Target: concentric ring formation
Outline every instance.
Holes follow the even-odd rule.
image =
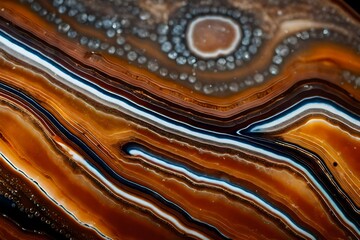
[[[161,78],[187,87],[201,93],[208,95],[230,95],[262,84],[278,75],[287,58],[293,53],[306,46],[308,41],[327,39],[331,41],[347,43],[355,47],[359,45],[358,39],[350,39],[341,31],[336,31],[332,35],[333,25],[329,24],[319,25],[299,21],[300,29],[296,22],[287,29],[279,29],[279,34],[285,34],[284,41],[276,46],[272,46],[275,50],[270,54],[265,47],[262,51],[262,46],[274,33],[274,27],[267,26],[270,17],[265,14],[261,16],[254,11],[235,8],[229,4],[211,5],[186,4],[162,15],[163,8],[170,5],[155,4],[155,8],[147,7],[143,9],[139,8],[136,1],[110,1],[102,2],[98,12],[94,4],[73,0],[52,0],[53,10],[48,10],[40,1],[22,0],[21,2],[30,4],[32,10],[36,12],[43,18],[56,24],[59,32],[85,46],[92,51],[105,53],[119,57],[139,67],[156,74]],[[189,45],[188,30],[192,23],[205,18],[225,19],[230,23],[237,24],[234,30],[235,36],[231,46],[222,54],[202,55]],[[208,31],[208,35],[214,35],[211,39],[218,39],[218,33]],[[102,37],[95,37],[94,30],[103,33]],[[328,18],[325,13],[314,13],[319,17]],[[253,67],[255,65],[263,65],[261,61],[267,61],[266,66]],[[148,48],[144,47],[147,41],[153,42]],[[75,19],[77,27],[73,26],[70,19]],[[87,26],[87,31],[81,30],[81,25]],[[262,28],[261,24],[266,25],[266,30]],[[281,17],[282,11],[277,12]],[[263,55],[269,55],[264,59]],[[297,27],[299,31],[294,31]]]
[[[238,10],[230,9],[223,7],[218,8],[214,7],[204,6],[198,8],[190,6],[179,9],[176,15],[170,20],[168,25],[160,25],[158,33],[162,33],[160,36],[161,50],[168,54],[169,58],[175,60],[177,64],[182,65],[187,64],[202,71],[225,71],[234,70],[236,66],[240,66],[251,59],[261,45],[262,41],[262,30],[258,27],[252,27],[251,24],[254,24],[254,19],[250,15],[242,13]],[[193,41],[193,26],[201,20],[205,21],[210,19],[215,22],[226,22],[234,27],[234,38],[230,44],[229,49],[223,49],[224,53],[220,53],[214,52],[209,55],[205,53],[200,53],[199,50],[194,50]],[[220,37],[218,32],[211,32],[213,38],[218,38]],[[163,29],[169,29],[165,32]],[[209,43],[203,44],[208,45]]]

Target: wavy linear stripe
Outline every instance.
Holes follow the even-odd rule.
[[[316,239],[312,234],[298,226],[294,221],[279,210],[275,208],[265,201],[251,192],[240,187],[218,179],[212,178],[207,177],[201,174],[187,169],[178,165],[171,164],[170,161],[164,159],[160,157],[150,153],[138,146],[133,146],[133,145],[126,148],[125,150],[129,155],[137,157],[141,157],[147,161],[167,169],[180,173],[184,175],[189,179],[198,183],[205,183],[215,187],[225,188],[227,190],[257,204],[267,211],[283,220],[285,220],[287,224],[299,234],[307,238],[312,239]]]
[[[112,169],[85,144],[79,139],[68,131],[60,122],[47,111],[40,106],[37,102],[31,99],[24,94],[10,87],[0,83],[0,87],[8,91],[16,93],[17,96],[21,96],[23,100],[27,101],[31,105],[42,112],[56,127],[58,129],[70,140],[79,146],[88,154],[99,164],[100,164],[105,171],[115,179],[124,184],[132,188],[139,189],[143,192],[148,194],[152,196],[161,202],[182,214],[186,219],[198,225],[206,228],[215,233],[225,239],[229,238],[223,234],[216,228],[206,223],[204,223],[195,219],[183,209],[174,203],[166,199],[159,194],[152,190],[136,183],[128,180],[119,175]],[[207,237],[202,235],[202,237],[198,234],[201,239],[207,239]],[[182,226],[178,229],[186,229],[186,226]],[[2,45],[1,43],[0,48],[4,49]],[[152,209],[157,209],[154,205]],[[191,235],[192,231],[187,231]],[[175,221],[174,226],[178,225]],[[154,212],[160,212],[159,210]]]
[[[270,133],[278,131],[284,129],[298,121],[303,118],[305,118],[314,113],[323,115],[331,119],[334,119],[340,121],[356,132],[360,132],[360,119],[334,103],[328,100],[321,98],[308,98],[292,106],[287,110],[269,118],[262,120],[251,125],[246,131],[252,133]],[[241,130],[240,130],[236,133],[241,134]]]
[[[183,224],[177,219],[173,217],[154,205],[149,202],[128,193],[120,189],[113,184],[102,175],[99,170],[90,164],[83,157],[66,145],[62,143],[57,141],[56,143],[67,152],[71,155],[73,160],[74,160],[78,163],[85,169],[92,174],[96,176],[99,181],[105,186],[118,196],[128,201],[144,207],[147,209],[150,209],[151,212],[163,219],[169,222],[178,229],[183,232],[189,236],[195,237],[199,239],[209,239],[209,238],[197,231],[191,229],[187,227]]]
[[[72,218],[81,225],[91,229],[95,231],[98,235],[106,239],[111,239],[105,235],[95,227],[88,224],[78,219],[75,215],[70,212],[62,205],[57,202],[53,197],[49,195],[44,188],[39,185],[35,180],[26,174],[26,172],[14,165],[11,160],[0,151],[0,156],[8,166],[15,170],[17,172],[18,172],[35,185],[42,193],[46,195],[46,197],[50,199],[55,205],[59,207],[63,210]]]
[[[308,97],[291,106],[287,109],[274,116],[258,121],[246,128],[237,131],[237,134],[242,135],[250,136],[259,141],[266,139],[264,136],[258,136],[254,134],[273,134],[291,127],[293,125],[302,120],[315,115],[320,116],[324,116],[328,119],[340,122],[355,132],[360,133],[360,121],[357,116],[335,102],[326,98],[320,97]],[[347,199],[356,213],[359,214],[360,210],[351,198]],[[315,154],[306,149],[301,149],[320,161],[322,161]],[[347,195],[337,182],[334,182],[341,194]],[[285,145],[290,143],[280,141]],[[325,165],[321,165],[327,169],[329,168]],[[352,137],[358,139],[358,137]]]
[[[63,80],[68,85],[74,85],[78,88],[89,93],[94,96],[118,107],[140,120],[146,120],[150,122],[156,127],[167,129],[172,132],[178,133],[184,136],[189,136],[209,142],[213,144],[221,144],[238,149],[242,149],[257,153],[262,156],[271,158],[289,164],[303,173],[318,191],[320,191],[327,202],[333,209],[337,217],[341,219],[348,229],[356,235],[360,235],[360,228],[348,218],[334,201],[326,190],[306,168],[297,163],[292,159],[279,153],[272,152],[239,140],[239,138],[235,138],[226,135],[200,129],[178,122],[172,121],[160,114],[151,111],[129,100],[108,91],[94,84],[90,83],[85,79],[53,61],[29,46],[25,46],[6,34],[4,31],[1,31],[0,42],[6,50],[21,56],[31,62],[35,62],[43,68],[55,74]]]
[[[199,221],[195,219],[183,209],[174,203],[166,199],[162,196],[156,192],[148,188],[126,179],[119,175],[111,168],[94,152],[84,143],[74,135],[67,130],[62,124],[46,110],[40,106],[37,102],[17,90],[13,89],[10,87],[0,83],[0,89],[2,88],[4,92],[9,92],[9,94],[14,94],[21,97],[22,99],[34,108],[39,111],[44,115],[44,119],[47,119],[60,131],[71,141],[78,145],[82,149],[104,169],[108,174],[121,183],[132,188],[137,189],[145,193],[150,195],[156,199],[160,202],[170,207],[178,212],[184,216],[188,221],[193,222],[198,225],[206,228],[215,233],[220,237],[225,239],[229,239],[216,228],[206,223]],[[85,164],[90,167],[91,172],[95,173],[100,171],[97,170],[88,163]],[[74,155],[74,151],[70,152],[68,147],[65,145],[60,146],[67,151],[72,155]],[[205,235],[199,239],[208,239]],[[175,227],[179,223],[177,220],[174,224]],[[181,226],[181,228],[187,230],[185,226]],[[154,205],[152,209],[157,209]],[[187,232],[192,233],[192,229]],[[158,210],[154,212],[162,212]],[[198,236],[203,235],[201,234],[197,234]],[[59,142],[56,143],[60,145]]]
[[[287,152],[291,149],[296,149],[297,153],[297,154],[302,153],[305,155],[312,157],[310,158],[315,160],[316,163],[322,167],[320,168],[327,169],[327,173],[324,173],[329,176],[329,173],[333,178],[329,169],[320,157],[316,154],[306,149],[300,147],[291,143],[279,140],[276,140],[276,142],[273,142],[273,141],[261,136],[261,137],[257,136],[247,135],[249,138],[257,142],[262,143],[268,147],[269,148],[277,149],[278,151]],[[356,205],[353,200],[349,197],[347,197],[347,200],[352,210],[356,215],[356,216],[360,214],[360,210]],[[337,191],[340,195],[347,196],[347,194],[344,190],[339,184],[338,182],[333,179],[330,182],[336,187]],[[354,226],[358,226],[359,222],[358,218],[354,217],[351,219],[355,220],[354,225]],[[334,198],[336,198],[335,195]]]

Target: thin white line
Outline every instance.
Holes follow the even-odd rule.
[[[204,182],[213,185],[217,185],[228,189],[233,192],[253,201],[260,205],[264,206],[268,211],[277,216],[281,219],[285,221],[288,225],[300,234],[310,239],[314,239],[316,238],[298,226],[290,219],[284,214],[280,211],[273,207],[268,204],[260,198],[255,195],[243,190],[240,188],[234,186],[223,181],[212,179],[197,175],[189,171],[182,167],[175,166],[152,156],[142,151],[135,149],[131,149],[129,152],[130,155],[135,156],[140,156],[154,163],[164,167],[181,173],[187,176],[188,178],[193,179],[198,182]]]
[[[163,120],[150,114],[145,111],[142,111],[124,102],[106,95],[99,91],[94,89],[64,73],[57,68],[38,56],[11,42],[2,36],[0,36],[0,42],[4,45],[3,49],[7,48],[6,51],[11,53],[15,51],[16,52],[29,60],[31,60],[38,64],[42,65],[45,69],[49,70],[59,76],[70,84],[72,84],[84,90],[101,99],[116,105],[127,111],[139,119],[146,119],[151,122],[157,127],[161,126],[171,131],[175,131],[183,135],[191,136],[202,140],[216,144],[222,144],[242,149],[246,149],[253,152],[258,153],[264,156],[284,162],[293,166],[305,174],[310,181],[322,194],[326,200],[331,206],[342,220],[358,235],[360,235],[360,231],[344,214],[335,203],[329,195],[314,178],[304,167],[288,158],[272,152],[270,152],[243,142],[237,139],[236,141],[228,138],[212,136],[210,131],[203,130],[203,132],[207,132],[207,134],[190,130],[185,127],[174,124]],[[126,100],[134,105],[138,105],[136,103]],[[86,81],[85,79],[77,75],[77,77]],[[63,65],[62,67],[66,69]],[[193,128],[199,130],[198,128]]]
[[[25,178],[29,180],[37,186],[49,199],[63,210],[71,217],[76,221],[82,225],[93,230],[102,237],[106,239],[112,239],[110,238],[104,234],[99,230],[93,226],[89,224],[85,223],[80,220],[72,213],[67,210],[64,206],[60,204],[48,193],[42,188],[38,182],[29,176],[22,170],[16,166],[14,164],[11,160],[0,151],[0,155],[5,161],[5,163],[18,172],[22,174]]]
[[[255,124],[255,127],[251,128],[249,132],[271,132],[279,130],[284,128],[290,124],[299,120],[299,116],[303,117],[311,114],[314,112],[320,112],[325,115],[331,118],[331,117],[335,115],[337,119],[342,119],[348,122],[347,125],[356,131],[360,131],[353,126],[360,126],[360,121],[354,118],[339,110],[335,107],[330,104],[324,103],[318,103],[310,102],[312,103],[307,103],[299,108],[279,118],[273,117],[269,118],[272,119],[272,118],[275,120],[261,124]]]
[[[149,209],[154,213],[172,224],[174,226],[181,231],[190,236],[193,236],[200,239],[208,239],[206,236],[198,232],[187,227],[180,222],[175,218],[158,208],[154,205],[140,198],[134,196],[120,189],[114,185],[101,174],[82,157],[70,148],[61,142],[57,142],[63,149],[71,155],[73,159],[84,167],[88,171],[95,175],[97,179],[101,181],[103,185],[108,186],[106,187],[116,194],[129,201]]]

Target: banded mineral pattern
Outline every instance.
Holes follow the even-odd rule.
[[[360,18],[358,13],[342,1],[311,0],[76,0],[0,0],[0,239],[337,239],[360,239]]]

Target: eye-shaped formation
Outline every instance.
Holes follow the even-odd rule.
[[[360,14],[342,1],[328,0],[12,0],[1,0],[0,8],[0,239],[359,239],[360,233],[360,69]]]
[[[251,25],[254,19],[241,13],[239,10],[228,9],[224,7],[220,7],[198,6],[194,7],[190,5],[187,8],[183,7],[178,12],[169,22],[170,27],[165,27],[170,30],[164,35],[160,35],[161,50],[168,54],[169,59],[175,59],[177,64],[182,65],[188,64],[192,67],[201,71],[211,70],[215,72],[220,71],[232,70],[237,66],[241,66],[244,61],[249,61],[253,55],[257,52],[257,48],[261,46],[261,39],[262,31],[258,28],[252,29]],[[160,29],[167,25],[159,25]]]
[[[284,3],[279,3],[274,6],[261,2],[252,6],[244,3],[245,9],[241,8],[242,3],[232,2],[191,3],[174,2],[159,3],[151,1],[76,1],[54,0],[50,9],[46,7],[49,3],[38,1],[23,1],[29,4],[31,9],[44,19],[57,25],[58,32],[63,34],[84,46],[90,51],[114,55],[127,62],[151,72],[166,80],[180,85],[184,85],[198,92],[208,95],[230,95],[263,83],[278,75],[288,57],[306,46],[308,42],[320,40],[326,42],[340,42],[356,49],[359,44],[357,35],[350,39],[348,35],[353,33],[355,26],[350,26],[346,29],[340,29],[340,24],[346,24],[346,19],[342,19],[334,14],[333,18],[339,18],[339,27],[333,24],[330,17],[332,12],[328,9],[317,11],[308,7],[320,7],[322,2],[316,2],[311,6],[306,6],[306,1],[286,8]],[[292,7],[305,8],[304,13],[295,14]],[[304,20],[303,14],[308,14],[308,19]],[[262,5],[264,11],[260,11]]]

